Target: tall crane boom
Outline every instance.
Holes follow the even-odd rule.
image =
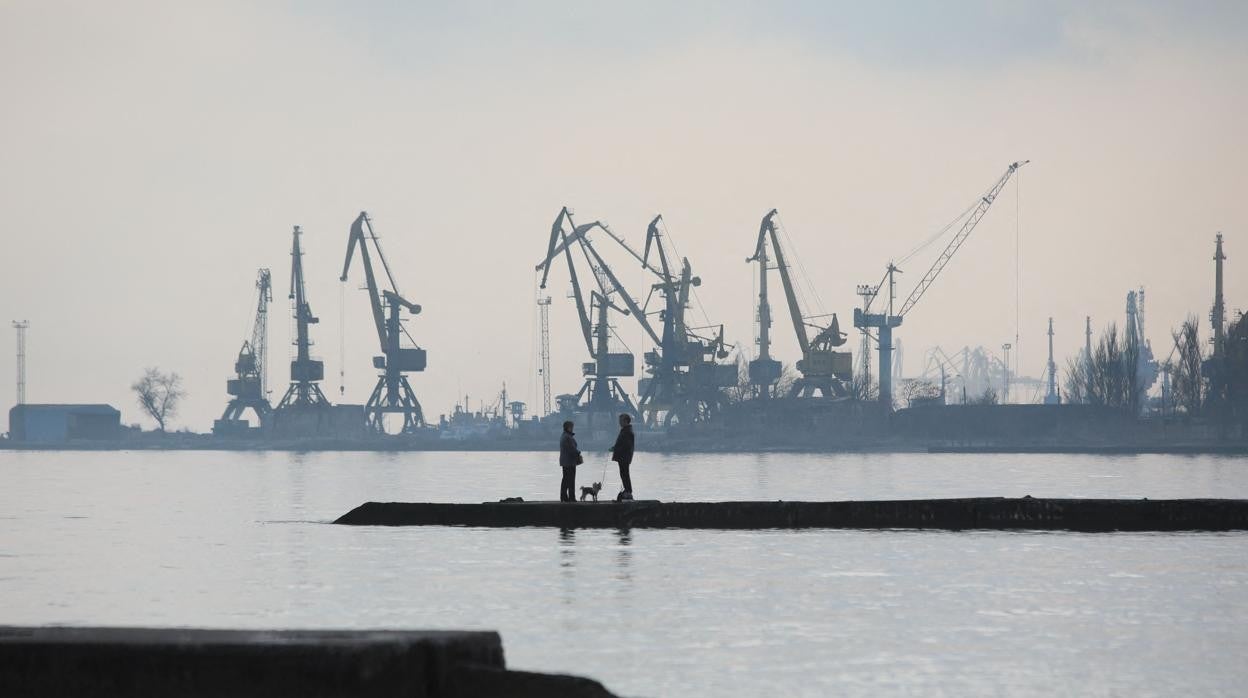
[[[251,346],[255,356],[256,367],[259,377],[262,395],[267,395],[267,348],[268,343],[267,320],[268,305],[272,300],[271,272],[268,268],[259,269],[256,285],[258,290],[257,299],[257,305],[251,340]]]
[[[414,346],[414,341],[402,326],[401,311],[406,310],[413,315],[421,313],[421,306],[405,299],[399,291],[366,212],[361,212],[351,226],[341,280],[346,282],[354,253],[358,247],[365,276],[365,287],[369,295],[370,307],[382,354],[373,358],[374,368],[382,370],[378,382],[365,407],[370,428],[380,433],[385,433],[384,418],[385,414],[401,414],[403,418],[403,432],[412,432],[425,424],[423,411],[405,375],[406,371],[423,371],[426,367],[426,351],[418,346],[404,347],[401,338],[406,335]],[[381,288],[373,266],[370,244],[385,273],[390,288]]]
[[[810,342],[808,338],[802,312],[799,305],[795,288],[793,284],[783,250],[777,235],[774,219],[778,212],[773,208],[764,218],[761,223],[755,252],[746,262],[754,262],[765,258],[764,248],[768,237],[771,241],[776,263],[776,267],[779,272],[796,338],[803,355],[810,351]]]
[[[612,268],[599,253],[588,234],[599,227],[615,241],[621,242],[601,221],[576,225],[571,212],[566,206],[561,208],[550,230],[546,255],[534,268],[542,273],[540,287],[546,288],[552,264],[562,255],[566,262],[583,339],[592,361],[581,364],[585,381],[576,395],[562,395],[557,398],[561,409],[575,409],[583,397],[587,398],[583,406],[592,430],[595,419],[614,419],[614,414],[623,410],[634,414],[638,411],[627,393],[619,384],[618,378],[635,375],[635,356],[630,352],[613,352],[610,348],[609,311],[614,310],[625,315],[633,315],[647,333],[658,342],[658,335],[650,325],[643,310],[629,294]],[[574,246],[579,250],[589,268],[589,274],[595,286],[585,293],[572,251]],[[633,256],[641,258],[630,249]]]
[[[855,309],[854,326],[862,330],[876,329],[879,355],[879,400],[891,409],[892,403],[892,330],[900,326],[905,315],[917,304],[983,217],[1015,171],[1030,161],[1026,160],[1011,163],[1006,171],[978,201],[956,219],[966,215],[966,220],[903,303],[899,311],[893,313],[895,274],[902,271],[890,262],[880,285],[860,287],[860,294],[866,288],[866,301],[862,309]],[[889,306],[884,312],[876,313],[869,312],[871,302],[877,296],[886,281],[888,287],[887,291]]]
[[[646,370],[650,375],[639,382],[639,407],[647,426],[670,425],[674,422],[687,424],[706,418],[721,408],[723,401],[722,389],[737,384],[736,366],[716,363],[716,359],[728,358],[728,351],[724,348],[722,324],[716,336],[703,336],[690,327],[686,317],[693,288],[701,285],[701,278],[694,275],[688,258],[681,258],[678,269],[671,263],[660,225],[664,218],[656,214],[647,227],[644,252],[640,255],[616,236],[611,236],[658,279],[651,286],[651,292],[642,311],[646,312],[656,291],[663,305],[657,313],[661,322],[661,336],[654,350],[645,353]],[[657,267],[650,263],[652,251],[657,259]]]
[[[1013,162],[1000,178],[980,200],[964,223],[961,229],[957,232],[918,283],[904,302],[896,315],[903,318],[914,306],[926,292],[981,220],[1016,170],[1029,162],[1029,160]]]
[[[762,218],[754,254],[745,261],[759,263],[759,287],[760,357],[750,363],[751,382],[760,386],[762,395],[767,397],[771,385],[780,378],[779,365],[770,357],[770,340],[769,327],[771,318],[766,281],[767,274],[770,269],[767,251],[769,240],[784,292],[791,322],[802,356],[796,366],[802,377],[794,383],[789,396],[811,397],[817,392],[826,397],[841,396],[846,392],[842,383],[852,377],[852,359],[849,352],[836,352],[831,349],[845,343],[845,336],[840,331],[838,318],[834,313],[826,326],[812,323],[800,306],[797,291],[779,238],[776,221],[777,209],[772,209]],[[817,330],[813,341],[808,333],[811,326]]]
[[[250,338],[244,341],[235,361],[235,377],[227,380],[227,392],[231,397],[221,418],[214,422],[213,431],[219,435],[238,435],[247,433],[248,424],[242,417],[246,410],[251,409],[262,427],[266,426],[272,409],[267,397],[266,357],[267,353],[267,308],[272,299],[270,269],[263,268],[258,271],[256,283],[257,299],[254,321]]]

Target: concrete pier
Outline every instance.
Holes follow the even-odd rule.
[[[581,698],[611,698],[612,694],[595,681],[578,677],[509,671],[505,668],[501,638],[495,632],[434,631],[260,631],[122,628],[0,627],[0,697],[17,698],[40,696],[142,697],[177,696],[187,698],[300,696],[306,698],[466,698],[562,696]]]
[[[1120,531],[1213,531],[1248,530],[1248,500],[1192,499],[1185,500],[1045,499],[1026,497],[863,501],[806,502],[767,501],[666,503],[652,500],[626,503],[493,502],[480,504],[375,502],[363,503],[334,522],[349,525],[604,528],[782,529],[815,528],[884,529],[970,529],[1065,530],[1095,532]]]

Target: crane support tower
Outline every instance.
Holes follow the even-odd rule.
[[[267,426],[272,409],[267,396],[267,318],[268,306],[272,299],[270,269],[263,268],[258,271],[255,285],[258,291],[254,323],[250,339],[243,342],[235,363],[235,377],[227,380],[227,392],[231,398],[221,418],[214,423],[213,432],[219,435],[235,435],[245,433],[249,424],[242,417],[249,408],[255,413],[259,427]]]
[[[290,385],[278,406],[278,410],[329,407],[329,402],[318,384],[324,377],[324,364],[322,360],[310,358],[310,349],[312,342],[309,336],[309,326],[320,322],[312,312],[307,298],[302,265],[302,253],[300,239],[302,232],[299,226],[294,226],[292,236],[290,298],[295,326],[295,355],[290,364]]]
[[[426,351],[418,346],[403,326],[402,310],[414,315],[421,313],[421,306],[407,300],[400,294],[367,213],[362,211],[351,226],[343,269],[340,280],[346,283],[354,253],[358,248],[365,277],[365,288],[369,293],[370,306],[382,355],[373,357],[373,367],[380,370],[379,379],[365,406],[368,427],[378,433],[386,433],[385,417],[388,413],[402,415],[402,433],[412,433],[425,425],[423,411],[405,373],[425,371],[427,361]],[[374,270],[370,244],[386,276],[389,286],[381,289]],[[401,341],[405,335],[409,342]]]
[[[855,309],[854,326],[868,331],[876,329],[879,357],[879,401],[892,408],[892,331],[901,325],[904,317],[920,300],[965,241],[991,206],[1014,173],[1029,161],[1025,160],[1011,163],[1005,172],[992,186],[959,220],[965,216],[965,221],[912,291],[894,315],[893,307],[895,296],[895,274],[901,272],[892,262],[887,266],[885,274],[889,290],[889,309],[882,313],[870,313],[868,309]]]
[[[780,363],[772,357],[770,329],[771,315],[767,281],[769,272],[775,269],[779,274],[792,325],[803,357],[796,364],[800,376],[790,390],[789,397],[813,397],[817,392],[824,397],[843,397],[848,395],[847,383],[853,379],[852,353],[832,350],[846,343],[846,335],[840,331],[837,315],[833,313],[825,326],[822,322],[829,316],[808,315],[802,310],[778,233],[776,220],[777,210],[773,209],[762,218],[753,256],[746,259],[747,264],[757,262],[759,270],[758,320],[759,324],[759,357],[749,363],[750,382],[757,387],[763,400],[770,396],[780,376]],[[775,265],[768,254],[769,242]],[[816,330],[814,336],[810,336],[810,329]]]

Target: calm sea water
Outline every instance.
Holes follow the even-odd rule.
[[[555,498],[559,472],[543,454],[118,452],[114,453],[0,452],[0,623],[300,628],[463,628],[500,630],[511,667],[592,675],[623,696],[956,695],[1244,695],[1248,673],[1248,535],[851,531],[586,531],[336,527],[326,522],[366,500],[482,501],[517,495],[530,499]],[[775,455],[641,456],[633,471],[638,496],[671,500],[888,498],[1011,495],[1098,497],[1248,497],[1248,459],[1156,456],[1121,457],[1026,455]],[[595,454],[580,473],[585,484],[601,475],[603,460]],[[610,473],[604,492],[619,490]]]

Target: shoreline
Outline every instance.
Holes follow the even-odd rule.
[[[973,444],[890,443],[872,444],[843,444],[836,447],[820,447],[808,445],[768,446],[754,448],[710,447],[700,444],[662,444],[637,452],[663,454],[734,454],[759,455],[780,453],[789,454],[1052,454],[1093,455],[1209,455],[1248,456],[1248,442],[1229,441],[1212,443],[1136,444],[1023,444],[1019,443]],[[499,442],[468,444],[460,442],[418,442],[346,441],[327,443],[298,443],[234,442],[223,440],[197,440],[163,443],[111,442],[13,443],[0,441],[0,451],[25,452],[198,451],[239,452],[280,452],[303,453],[326,452],[444,452],[491,453],[556,451],[548,443],[524,442],[511,443]]]

